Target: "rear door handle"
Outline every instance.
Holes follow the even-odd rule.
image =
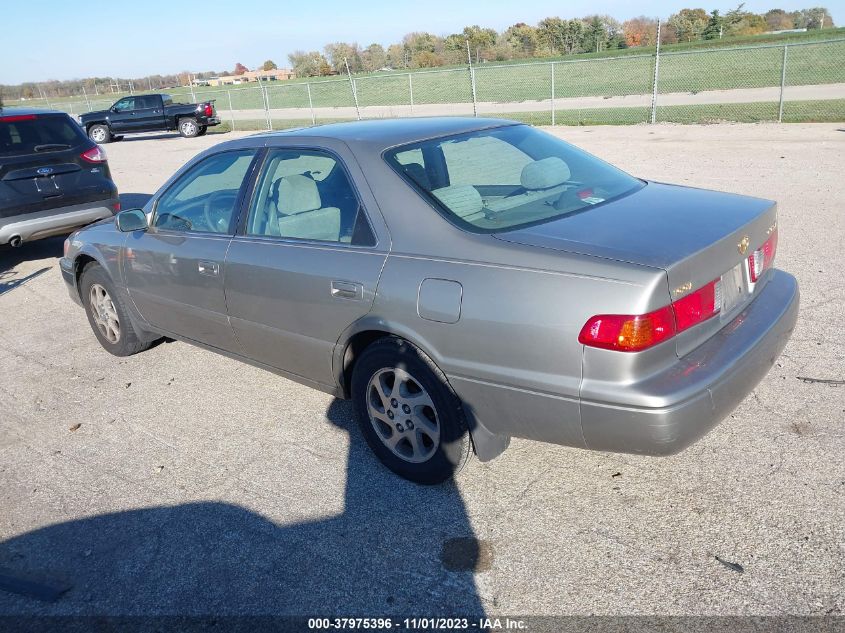
[[[363,299],[363,285],[359,283],[355,282],[335,280],[331,282],[331,296],[336,298],[357,299]]]
[[[218,263],[211,261],[204,260],[200,260],[198,263],[198,272],[203,275],[213,276],[217,276],[219,273],[219,267]]]

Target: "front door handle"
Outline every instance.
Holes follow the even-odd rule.
[[[198,272],[203,275],[213,276],[217,276],[219,273],[219,267],[218,263],[211,261],[204,260],[200,260],[198,263]]]
[[[331,282],[331,296],[336,298],[357,299],[363,299],[363,285],[359,283],[355,282],[335,280]]]

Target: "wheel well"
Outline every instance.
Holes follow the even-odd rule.
[[[74,262],[74,273],[76,284],[77,293],[81,296],[80,285],[81,276],[86,266],[90,263],[96,263],[96,260],[92,257],[83,254],[83,255],[78,256]]]
[[[367,330],[355,334],[347,343],[346,349],[343,356],[343,363],[342,384],[343,392],[346,397],[350,397],[352,371],[357,360],[366,347],[378,340],[385,337],[392,336],[391,332],[376,330]]]

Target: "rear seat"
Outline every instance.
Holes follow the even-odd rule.
[[[520,179],[521,189],[515,193],[503,198],[488,201],[487,209],[493,213],[509,210],[538,202],[550,202],[556,200],[567,188],[565,184],[571,177],[570,169],[564,161],[557,157],[549,157],[526,164],[522,171]]]

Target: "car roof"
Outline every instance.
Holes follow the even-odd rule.
[[[416,118],[377,119],[324,124],[310,127],[273,132],[260,133],[254,136],[266,139],[313,138],[332,138],[339,139],[350,145],[365,144],[385,149],[394,146],[432,138],[518,124],[519,122],[505,119],[466,117],[422,117]]]
[[[67,113],[56,110],[40,108],[18,107],[0,107],[0,117],[7,116],[15,116],[36,114],[34,115],[43,114],[65,114]]]

